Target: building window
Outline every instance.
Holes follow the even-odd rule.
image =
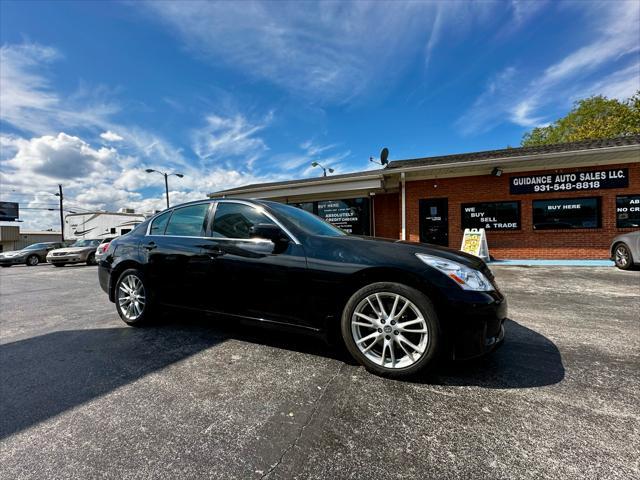
[[[116,229],[115,227],[111,227],[110,229],[110,233],[112,234],[116,234]]]
[[[625,195],[625,196],[616,196],[616,224],[617,228],[629,228],[640,227],[640,195]]]
[[[486,230],[517,230],[521,228],[520,211],[520,201],[515,201],[511,202],[492,202],[461,204],[461,225],[462,229],[469,228],[483,228]]]
[[[357,235],[370,235],[370,199],[366,197],[338,200],[330,200],[299,203],[294,203],[292,205],[314,214],[337,227],[349,233]]]
[[[559,199],[547,200],[533,200],[533,230],[572,229],[601,228],[601,201],[600,197],[590,197],[588,198]]]

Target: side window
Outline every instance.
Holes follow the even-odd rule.
[[[165,231],[165,235],[186,236],[203,236],[205,228],[205,220],[207,212],[209,208],[210,203],[206,203],[175,209],[169,221]]]
[[[169,211],[159,216],[154,219],[151,225],[150,232],[151,235],[164,235],[164,231],[168,220],[172,212]]]
[[[239,239],[250,239],[250,228],[256,224],[275,224],[266,215],[255,208],[247,205],[236,203],[219,203],[216,208],[212,231],[212,236]]]

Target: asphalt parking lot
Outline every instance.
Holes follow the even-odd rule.
[[[541,267],[495,267],[496,275],[511,304],[506,344],[492,356],[472,362],[440,365],[436,371],[405,383],[375,377],[351,362],[339,348],[330,348],[313,339],[179,314],[152,328],[136,329],[124,325],[97,284],[96,267],[74,266],[59,269],[46,265],[14,268],[0,270],[0,367],[1,383],[0,426],[0,477],[16,478],[368,478],[640,478],[640,272],[624,272],[609,268]]]

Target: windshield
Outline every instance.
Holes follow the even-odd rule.
[[[297,227],[309,234],[313,235],[332,236],[346,236],[346,232],[334,226],[315,215],[302,209],[288,205],[276,203],[270,203],[269,207],[286,217],[286,219]]]
[[[100,244],[100,240],[78,240],[70,247],[83,247],[96,246],[96,247]]]
[[[24,250],[33,250],[46,248],[49,245],[46,243],[36,243],[38,244],[33,244],[29,246],[24,248]]]

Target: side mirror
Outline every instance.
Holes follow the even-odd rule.
[[[278,225],[262,223],[254,225],[250,229],[250,234],[251,238],[258,238],[270,240],[275,244],[287,243],[290,240]]]

